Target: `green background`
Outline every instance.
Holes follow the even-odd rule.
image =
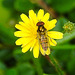
[[[40,54],[39,58],[37,59],[34,58],[32,52],[29,51],[25,53],[25,54],[21,52],[21,50],[20,46],[16,46],[15,43],[16,39],[19,39],[14,36],[14,34],[15,30],[16,32],[15,24],[16,24],[21,20],[20,17],[21,13],[25,13],[27,16],[29,10],[32,9],[37,13],[39,9],[43,9],[42,8],[38,3],[35,2],[39,0],[0,0],[0,75],[59,75],[54,67],[49,63],[45,57]],[[66,75],[75,75],[75,30],[72,31],[68,33],[69,32],[64,32],[64,31],[63,27],[66,22],[70,21],[74,23],[75,23],[75,0],[42,0],[49,6],[47,7],[51,7],[58,15],[58,17],[56,18],[58,21],[55,28],[53,30],[59,31],[64,33],[64,38],[60,40],[57,40],[58,45],[54,47],[51,46],[51,53],[58,62],[62,68]],[[45,12],[47,12],[46,9]]]

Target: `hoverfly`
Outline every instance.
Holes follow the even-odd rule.
[[[41,21],[37,23],[38,28],[37,33],[38,33],[38,37],[39,43],[44,51],[48,51],[46,50],[50,47],[49,42],[48,35],[47,34],[47,30],[44,26],[44,22]]]

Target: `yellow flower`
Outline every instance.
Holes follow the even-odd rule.
[[[23,22],[22,21],[18,23],[20,24],[16,24],[15,27],[21,31],[17,31],[13,34],[17,37],[21,37],[16,41],[16,45],[23,45],[21,46],[22,48],[22,52],[24,53],[28,51],[30,49],[31,52],[33,48],[33,54],[35,58],[38,58],[39,54],[39,50],[40,51],[42,55],[46,55],[44,54],[49,55],[50,53],[50,49],[48,49],[45,51],[41,48],[43,47],[40,47],[38,40],[37,32],[38,28],[37,23],[41,21],[44,22],[44,27],[46,28],[49,41],[49,44],[53,46],[56,46],[57,43],[56,42],[54,39],[62,39],[63,37],[63,33],[55,31],[48,31],[53,28],[54,28],[57,21],[58,20],[54,19],[50,21],[49,22],[49,18],[50,14],[48,13],[47,12],[44,16],[44,10],[40,9],[37,14],[38,15],[35,14],[33,10],[29,10],[29,19],[25,14],[21,14],[21,20],[22,18]]]

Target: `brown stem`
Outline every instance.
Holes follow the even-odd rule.
[[[42,0],[37,0],[38,5],[39,5],[43,8],[50,13],[53,18],[57,18],[57,15],[55,11],[50,7],[48,7],[46,3]]]
[[[65,75],[67,74],[63,71],[58,63],[50,53],[50,58],[47,54],[45,57],[49,62],[50,63],[54,66],[52,67],[55,67],[59,75]]]
[[[49,62],[50,63],[54,66],[54,65],[50,59],[48,55],[45,55],[45,57]]]

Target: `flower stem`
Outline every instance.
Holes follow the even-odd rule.
[[[37,59],[33,58],[34,66],[35,64],[38,75],[43,75],[43,71],[41,65],[39,61],[39,59]]]
[[[45,0],[37,0],[38,5],[39,5],[51,14],[53,18],[57,18],[58,17],[56,12],[43,1]]]
[[[50,57],[47,55],[45,56],[48,61],[54,66],[57,71],[59,75],[66,75],[62,70],[60,67],[58,63],[50,53]]]

